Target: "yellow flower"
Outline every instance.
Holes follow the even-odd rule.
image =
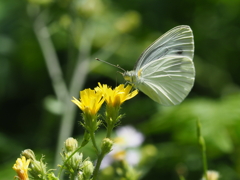
[[[104,98],[102,93],[94,90],[88,89],[84,89],[86,90],[80,91],[80,100],[76,100],[78,99],[74,98],[74,96],[72,102],[76,104],[84,113],[92,115],[96,115],[96,114],[99,110],[104,102]]]
[[[130,85],[126,85],[128,86],[124,87],[124,84],[121,84],[114,89],[113,89],[109,87],[105,84],[101,85],[102,84],[98,83],[99,86],[94,89],[98,92],[101,91],[104,95],[105,96],[105,100],[108,106],[117,107],[118,107],[124,102],[132,98],[138,94],[138,90],[133,90],[135,91],[131,92],[132,86]]]
[[[20,180],[29,180],[27,172],[28,172],[28,168],[30,161],[30,159],[26,160],[25,156],[22,156],[22,158],[18,158],[16,161],[16,162],[13,167],[13,168],[17,173],[18,174],[17,178]]]

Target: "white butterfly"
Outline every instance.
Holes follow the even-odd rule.
[[[194,44],[193,35],[192,31],[190,27],[185,25],[181,25],[173,28],[164,34],[159,38],[143,52],[136,64],[134,70],[124,72],[123,75],[124,79],[138,89],[155,101],[163,105],[169,106],[172,105],[176,105],[182,102],[186,97],[189,93],[193,86],[194,81],[195,77],[195,70],[194,65],[192,60],[194,53]]]

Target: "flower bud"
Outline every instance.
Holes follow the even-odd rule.
[[[43,161],[43,157],[39,160],[41,161],[39,161],[35,159],[31,160],[31,162],[30,167],[31,171],[29,171],[29,173],[33,178],[34,179],[42,179],[46,178],[47,172],[46,162],[45,164]]]
[[[52,172],[48,173],[48,177],[47,175],[48,178],[46,179],[53,180],[59,180],[59,178],[55,176],[56,175]]]
[[[67,152],[72,152],[76,150],[78,146],[78,141],[75,139],[71,137],[69,138],[65,141],[65,148]]]
[[[66,166],[66,169],[70,172],[75,172],[79,167],[82,162],[83,155],[82,154],[82,153],[77,152],[69,159],[68,159],[72,154],[72,152],[68,152],[64,154],[63,159],[64,162]]]
[[[35,160],[36,159],[35,156],[34,152],[30,149],[24,149],[26,150],[22,151],[21,155],[24,156],[28,159]]]
[[[105,154],[106,154],[110,152],[113,145],[113,141],[108,138],[104,138],[102,141],[101,149],[104,155]]]
[[[92,175],[94,168],[93,163],[91,161],[87,160],[86,159],[83,163],[83,168],[82,169],[84,178],[86,179],[90,179],[90,178]]]
[[[39,179],[43,178],[44,179],[46,177],[47,173],[47,169],[46,165],[43,161],[43,157],[39,160],[41,161],[36,160],[34,152],[30,149],[25,149],[27,150],[22,151],[21,155],[26,157],[26,158],[31,160],[30,166],[28,167],[32,170],[29,171],[29,174],[35,179]]]

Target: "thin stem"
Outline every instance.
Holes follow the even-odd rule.
[[[98,156],[97,163],[94,170],[93,175],[93,176],[92,180],[96,180],[97,178],[98,173],[100,168],[101,163],[104,157],[104,153],[102,151],[101,154]]]
[[[90,136],[91,136],[92,143],[96,151],[96,152],[98,156],[100,152],[97,146],[94,133],[92,132],[90,132]]]
[[[199,143],[201,147],[202,152],[202,156],[203,170],[204,172],[203,173],[205,177],[206,180],[208,180],[207,173],[208,167],[207,163],[206,148],[205,142],[203,137],[201,133],[201,125],[198,119],[197,124],[197,134]]]
[[[200,137],[203,139],[200,141],[204,142],[200,144],[203,144],[201,145],[202,149],[202,155],[203,167],[205,179],[208,180],[207,173],[208,168],[207,161],[206,152],[206,148],[205,143],[203,137]]]
[[[106,138],[110,138],[111,136],[111,135],[113,128],[112,126],[108,126],[107,129],[107,133]]]

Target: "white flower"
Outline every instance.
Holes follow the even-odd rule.
[[[140,152],[138,148],[143,142],[144,140],[144,136],[134,128],[131,126],[125,126],[117,129],[116,132],[117,137],[114,140],[114,144],[110,153],[105,156],[101,164],[101,169],[102,169],[108,166],[115,161],[120,160],[124,160],[124,159],[131,165],[136,165],[139,163],[141,156]]]
[[[117,140],[120,140],[119,143],[117,141],[116,143],[120,144],[124,147],[125,146],[127,148],[132,147],[136,147],[140,146],[143,142],[144,141],[144,137],[142,133],[138,132],[136,129],[131,126],[125,126],[121,127],[116,130]]]
[[[141,158],[141,155],[139,150],[137,149],[129,149],[128,151],[127,149],[126,158],[126,159],[129,164],[134,166],[138,164]]]
[[[208,180],[218,180],[220,176],[218,172],[213,170],[208,170],[207,172],[207,176]],[[201,180],[206,180],[204,176]]]

